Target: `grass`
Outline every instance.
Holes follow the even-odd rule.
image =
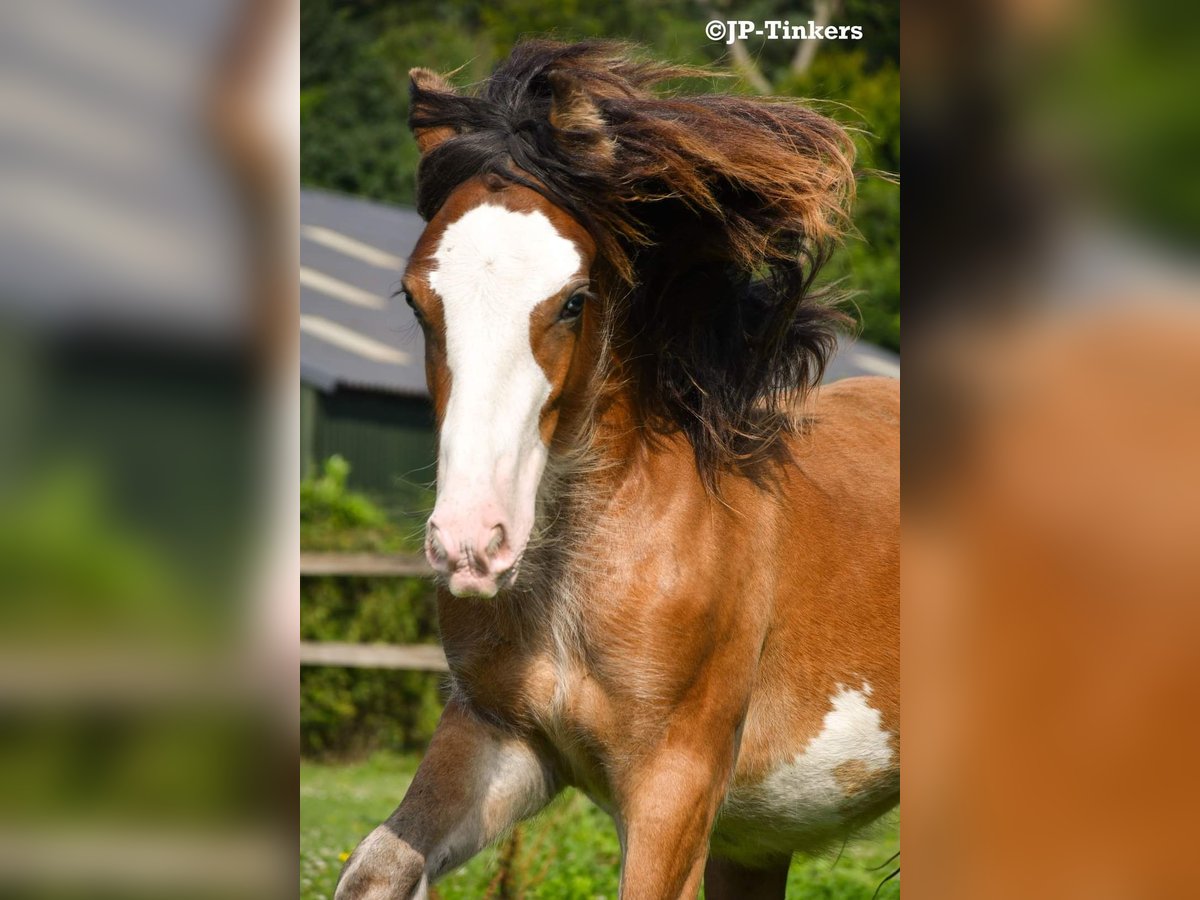
[[[500,897],[501,856],[510,856],[508,896],[554,900],[592,900],[617,897],[619,847],[611,820],[579,793],[569,790],[533,821],[520,827],[515,850],[502,841],[438,883],[434,895],[445,900],[477,900]],[[336,765],[301,762],[300,900],[330,900],[343,859],[364,835],[388,816],[401,799],[418,765],[418,756],[381,753],[360,764]],[[848,843],[835,866],[833,857],[816,859],[795,858],[790,871],[788,897],[827,900],[867,900],[894,865],[884,864],[899,848],[899,824],[894,818],[878,828],[871,837]],[[898,878],[879,890],[881,900],[899,898]]]

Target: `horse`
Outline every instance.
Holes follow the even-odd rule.
[[[427,897],[430,885],[574,785],[611,816],[621,845],[620,891],[626,899],[696,897],[702,883],[710,900],[783,897],[792,853],[824,853],[895,806],[899,795],[899,388],[892,378],[853,378],[820,385],[842,312],[813,277],[845,231],[854,189],[853,145],[840,125],[800,103],[704,93],[668,95],[660,83],[710,73],[648,60],[622,44],[525,41],[471,94],[426,68],[411,70],[409,123],[420,150],[417,207],[427,224],[403,272],[402,291],[424,333],[426,370],[438,435],[436,501],[426,527],[425,552],[438,577],[439,627],[451,674],[448,701],[426,754],[399,808],[356,847],[341,872],[336,900]]]

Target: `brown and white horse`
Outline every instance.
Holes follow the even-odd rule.
[[[704,878],[708,898],[783,897],[792,852],[825,850],[896,805],[899,789],[899,390],[892,379],[848,379],[814,390],[833,342],[835,314],[810,292],[812,276],[841,229],[853,186],[852,150],[840,127],[800,105],[712,95],[665,99],[651,90],[655,81],[693,73],[637,60],[613,45],[526,42],[470,97],[427,70],[413,70],[411,123],[422,153],[418,205],[429,224],[410,258],[402,286],[425,332],[427,376],[439,428],[438,488],[425,548],[441,579],[438,609],[453,691],[428,752],[399,809],[360,843],[341,873],[337,900],[425,897],[429,886],[572,784],[589,794],[615,821],[622,849],[621,890],[625,899],[695,897]]]

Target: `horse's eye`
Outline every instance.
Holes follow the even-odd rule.
[[[411,295],[408,291],[402,289],[397,293],[403,298],[405,303],[409,306],[418,322],[423,322],[423,316],[421,311],[415,303]]]
[[[586,300],[586,294],[582,291],[574,293],[570,296],[564,305],[560,313],[560,320],[568,321],[576,319],[582,313]]]

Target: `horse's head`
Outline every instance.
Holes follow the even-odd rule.
[[[429,70],[413,69],[410,121],[421,152],[417,207],[429,223],[411,258],[403,287],[426,332],[426,367],[440,431],[437,502],[427,529],[426,553],[455,594],[491,596],[511,583],[535,524],[536,498],[552,448],[598,449],[585,441],[594,399],[624,390],[625,410],[644,431],[681,432],[694,448],[698,474],[712,488],[726,469],[747,472],[778,457],[779,438],[793,428],[795,400],[817,381],[834,342],[837,314],[808,296],[813,277],[842,230],[853,185],[853,144],[838,124],[796,103],[763,103],[732,96],[657,97],[653,85],[699,72],[635,59],[619,44],[526,41],[473,93],[463,94]]]
[[[588,338],[598,326],[589,279],[596,245],[578,223],[531,188],[475,177],[457,188],[429,223],[410,260],[403,283],[404,292],[425,332],[427,378],[440,428],[436,504],[427,526],[425,554],[456,596],[492,596],[513,581],[534,524],[536,495],[563,411],[579,392],[593,361],[579,348],[594,345]]]

